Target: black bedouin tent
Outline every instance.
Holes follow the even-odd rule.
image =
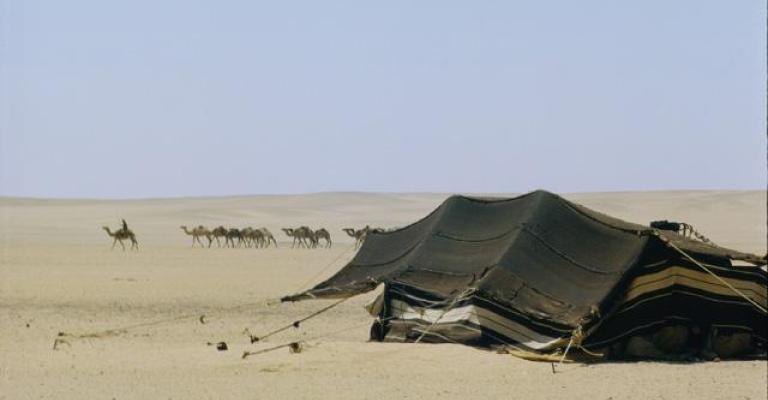
[[[509,199],[450,197],[428,216],[406,227],[390,232],[369,234],[356,256],[334,276],[305,292],[283,298],[284,302],[316,298],[342,298],[368,292],[383,284],[385,288],[370,309],[378,317],[372,329],[372,338],[391,341],[455,342],[481,346],[501,346],[529,353],[553,353],[571,345],[586,351],[622,353],[632,338],[645,338],[664,352],[707,347],[724,356],[765,348],[767,323],[766,313],[768,274],[758,266],[765,264],[765,259],[645,226],[629,223],[583,207],[544,190]]]

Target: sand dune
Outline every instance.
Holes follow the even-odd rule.
[[[224,398],[358,399],[363,398],[500,398],[645,399],[649,398],[766,399],[768,382],[766,362],[734,362],[678,364],[652,362],[564,366],[561,373],[553,375],[549,364],[529,362],[464,346],[367,343],[370,319],[361,307],[373,294],[356,297],[301,326],[252,345],[243,332],[245,328],[256,334],[266,333],[330,303],[322,301],[267,306],[268,300],[303,289],[334,273],[352,256],[352,240],[339,230],[347,226],[403,226],[427,214],[447,196],[443,194],[390,194],[330,193],[309,195],[137,200],[132,201],[0,199],[0,399],[51,398],[157,399]],[[668,191],[660,192],[572,194],[569,199],[629,221],[647,223],[653,219],[683,220],[691,224],[720,245],[760,254],[766,253],[766,193],[762,191]],[[191,239],[178,228],[182,225],[267,226],[281,242],[279,249],[190,249]],[[329,229],[336,245],[330,250],[292,250],[279,228],[304,224]],[[116,228],[121,218],[126,218],[140,241],[141,252],[110,251],[111,241],[100,228],[103,224]],[[241,360],[242,351],[262,349],[300,339],[309,343],[300,355],[282,349]],[[51,347],[58,332],[77,334],[100,332],[123,327],[130,329],[96,338],[70,339],[55,352]],[[205,343],[227,341],[230,351],[220,352]],[[196,321],[200,314],[206,314],[206,325]]]

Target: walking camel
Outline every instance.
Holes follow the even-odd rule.
[[[217,246],[221,248],[220,238],[225,238],[225,243],[226,245],[227,230],[226,228],[222,226],[218,226],[211,231],[211,237],[217,241]],[[209,246],[210,248],[210,243]]]
[[[199,243],[201,247],[205,247],[204,246],[200,238],[203,237],[207,238],[208,242],[208,246],[209,248],[213,240],[211,236],[212,234],[210,230],[201,225],[192,229],[190,232],[186,226],[183,225],[179,227],[188,235],[192,236],[192,247],[195,247],[195,242]]]
[[[236,247],[235,244],[235,239],[237,239],[237,247],[241,247],[243,237],[241,231],[236,228],[230,228],[227,232],[225,238],[225,247],[230,247],[230,243],[232,248]]]
[[[278,247],[277,243],[274,237],[270,231],[267,228],[263,227],[259,229],[263,233],[265,243],[265,247],[269,247],[271,243],[276,247]]]
[[[263,232],[259,229],[255,229],[251,227],[246,227],[240,231],[243,241],[246,247],[252,247],[259,248],[264,247],[265,238]]]
[[[330,234],[325,228],[321,228],[319,229],[314,231],[313,236],[313,247],[316,247],[319,243],[319,239],[322,239],[326,241],[326,245],[323,247],[327,248],[331,248],[332,244],[331,237],[330,239]]]
[[[355,248],[360,247],[365,240],[368,234],[373,233],[384,233],[394,230],[392,229],[388,230],[383,228],[371,228],[368,224],[364,228],[357,230],[353,228],[343,228],[342,231],[346,232],[349,236],[355,238]]]
[[[282,228],[286,235],[293,238],[293,242],[291,248],[294,248],[298,243],[298,247],[303,247],[310,248],[313,242],[313,232],[307,226],[302,226],[296,229],[292,228]]]
[[[102,227],[113,240],[113,244],[110,250],[113,250],[118,241],[121,245],[124,252],[126,247],[122,241],[127,239],[131,241],[131,250],[139,251],[139,247],[134,233],[129,229],[127,227],[124,222],[124,227],[114,232],[115,233],[111,232],[110,228],[106,226]]]
[[[355,239],[355,247],[356,249],[360,247],[365,239],[365,237],[369,229],[369,225],[364,228],[359,230],[355,230],[354,228],[343,228],[342,230],[348,234],[351,237]]]

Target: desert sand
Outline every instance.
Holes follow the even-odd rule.
[[[352,240],[339,230],[345,226],[403,226],[425,215],[444,199],[446,194],[382,194],[332,193],[307,195],[135,200],[78,200],[0,199],[0,399],[379,399],[396,398],[429,399],[517,398],[526,399],[766,399],[768,373],[765,361],[737,361],[701,363],[636,362],[587,365],[567,364],[553,375],[550,365],[454,344],[396,344],[367,342],[370,319],[362,307],[374,294],[358,296],[306,323],[252,345],[244,329],[259,336],[330,304],[331,300],[269,305],[268,300],[296,292],[331,275],[353,256]],[[686,221],[722,246],[762,254],[766,251],[766,193],[762,191],[671,191],[661,192],[566,194],[566,198],[638,224],[659,218]],[[278,249],[190,248],[192,241],[178,226],[267,226],[281,243]],[[305,224],[329,229],[335,242],[332,249],[290,250],[288,238],[278,228]],[[112,243],[100,226],[116,228],[123,217],[138,236],[140,252],[109,250]],[[305,340],[308,344],[300,354],[291,354],[286,348],[242,359],[241,354],[294,341]],[[58,331],[75,335],[101,332],[101,337],[69,339],[54,351],[52,346]],[[229,351],[219,351],[206,343],[227,342]],[[197,316],[205,314],[207,323],[201,325]]]

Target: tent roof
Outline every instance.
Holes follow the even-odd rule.
[[[623,221],[592,210],[545,191],[536,191],[518,197],[506,199],[452,196],[423,219],[396,231],[370,234],[355,257],[334,276],[303,293],[286,297],[284,302],[319,297],[346,297],[372,290],[380,283],[404,284],[444,298],[452,298],[471,287],[484,297],[532,316],[571,326],[602,302],[643,253],[653,230],[649,227]],[[702,256],[733,259],[760,259],[755,256],[689,239],[671,232],[663,232],[664,236],[681,249]]]

